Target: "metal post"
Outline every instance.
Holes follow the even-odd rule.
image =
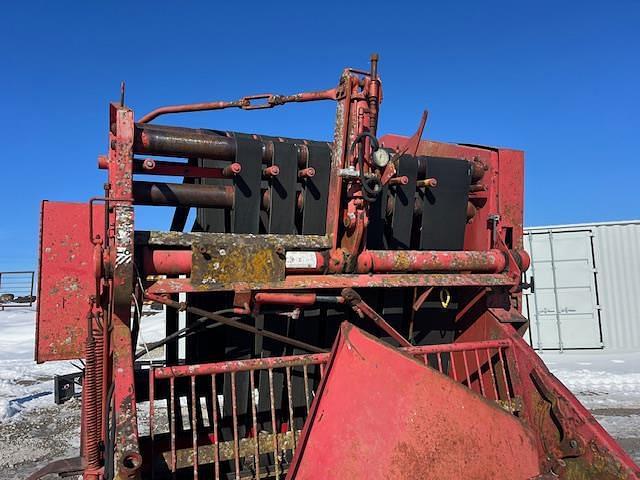
[[[534,298],[535,308],[535,314],[536,334],[537,338],[538,348],[541,353],[543,350],[543,346],[541,334],[540,322],[538,304],[537,298],[535,292],[533,294]],[[529,251],[532,260],[530,265],[531,271],[531,276],[535,278],[534,257],[532,235],[531,233],[527,233],[529,241]]]
[[[33,304],[33,294],[34,276],[35,271],[31,271],[31,282],[30,286],[29,303],[30,308]]]
[[[563,346],[561,326],[560,313],[559,302],[557,288],[557,281],[555,260],[553,244],[553,232],[549,230],[548,238],[549,236],[550,251],[553,282],[553,287],[555,304],[556,316],[557,330],[558,334],[559,348],[560,352],[563,352]]]

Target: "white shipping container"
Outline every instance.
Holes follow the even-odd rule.
[[[633,350],[640,348],[640,221],[629,221],[525,228],[524,246],[532,258],[532,264],[527,274],[527,278],[534,277],[535,292],[525,291],[523,302],[523,314],[530,319],[530,328],[527,337],[533,347],[540,350],[590,349]]]

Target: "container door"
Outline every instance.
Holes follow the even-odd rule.
[[[530,341],[535,349],[571,349],[602,348],[602,341],[599,311],[597,297],[595,266],[592,245],[592,234],[590,230],[577,231],[562,231],[528,232],[524,241],[532,259],[532,266],[526,275],[535,277],[535,293],[526,295],[524,310],[531,322]]]

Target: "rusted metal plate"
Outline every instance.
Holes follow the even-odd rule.
[[[192,285],[207,285],[214,289],[231,283],[240,282],[258,283],[283,281],[285,276],[285,260],[283,247],[277,247],[260,241],[248,240],[229,235],[229,240],[222,245],[202,244],[194,244],[193,248],[191,281]]]
[[[300,480],[333,478],[372,479],[528,479],[539,474],[538,455],[533,433],[515,417],[439,372],[345,323],[336,342],[325,376],[302,434],[287,478]]]
[[[87,314],[90,308],[89,297],[96,294],[95,288],[96,282],[93,265],[94,247],[90,240],[89,204],[44,201],[42,205],[41,218],[41,233],[35,357],[37,362],[78,358],[84,355],[83,347],[86,339]],[[93,205],[94,225],[104,225],[104,208],[100,205]]]

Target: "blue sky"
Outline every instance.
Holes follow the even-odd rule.
[[[75,2],[5,2],[2,7],[0,95],[3,109],[0,119],[2,168],[0,175],[0,270],[33,268],[37,262],[38,214],[41,199],[83,201],[100,194],[105,174],[96,168],[96,157],[106,151],[108,101],[118,99],[120,80],[127,81],[127,102],[139,116],[161,104],[236,98],[256,92],[288,93],[332,87],[344,66],[367,67],[370,52],[380,52],[384,95],[379,133],[411,134],[415,129],[422,109],[429,108],[430,116],[425,135],[429,139],[507,146],[526,151],[526,225],[639,219],[637,186],[640,181],[638,150],[640,98],[640,1],[613,2],[364,2],[356,4],[320,2],[267,3],[217,2]],[[319,139],[331,137],[333,104],[299,105],[269,111],[201,113],[167,118],[172,124]],[[140,228],[167,228],[171,218],[140,212]]]

